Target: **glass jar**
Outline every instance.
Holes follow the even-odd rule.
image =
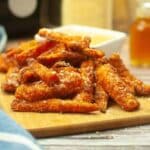
[[[130,33],[130,52],[131,64],[135,66],[150,66],[150,0],[139,0],[138,2],[138,6],[136,12],[136,19],[131,26]]]

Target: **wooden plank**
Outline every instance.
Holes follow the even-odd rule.
[[[120,109],[116,104],[112,104],[108,109],[107,113],[104,114],[99,112],[96,112],[92,114],[73,114],[65,113],[67,114],[55,113],[45,113],[41,114],[41,113],[18,112],[14,112],[10,109],[10,105],[14,97],[13,95],[9,95],[1,91],[0,92],[0,102],[3,109],[14,119],[25,128],[31,132],[34,135],[38,137],[45,137],[50,136],[63,135],[77,133],[81,133],[91,131],[103,130],[108,129],[130,126],[142,124],[146,124],[150,123],[150,98],[143,98],[139,99],[139,100],[141,104],[140,110],[133,112],[126,112]],[[4,81],[4,75],[0,73],[0,81]]]

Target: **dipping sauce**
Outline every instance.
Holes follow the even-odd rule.
[[[107,41],[112,39],[112,37],[107,35],[108,36],[100,35],[94,35],[89,37],[91,37],[91,45],[96,45]]]

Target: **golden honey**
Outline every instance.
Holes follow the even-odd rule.
[[[135,66],[149,66],[150,68],[150,0],[139,0],[137,4],[136,14],[137,18],[136,19],[131,26],[130,31],[130,52],[131,64]]]
[[[131,64],[135,66],[150,66],[150,18],[139,18],[132,24],[130,34],[130,52]]]

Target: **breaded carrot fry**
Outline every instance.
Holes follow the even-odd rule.
[[[121,79],[118,75],[117,72],[114,67],[109,64],[105,64],[103,65],[99,65],[99,67],[97,69],[97,75],[99,75],[100,82],[104,90],[108,93],[110,97],[116,101],[121,107],[127,111],[131,111],[135,110],[139,107],[139,103],[138,102],[134,96],[130,91],[126,85]]]
[[[20,82],[19,68],[15,67],[16,68],[9,68],[9,69],[6,75],[6,80],[2,85],[2,89],[7,92],[13,92],[11,93],[15,92],[17,87],[19,86]]]
[[[89,113],[98,110],[98,108],[96,104],[93,104],[85,102],[80,102],[80,103],[76,101],[69,100],[53,99],[46,99],[48,100],[44,100],[35,102],[29,102],[22,100],[14,100],[11,105],[12,110],[16,111],[27,112],[54,112],[71,113]]]
[[[94,88],[94,62],[91,60],[86,60],[88,61],[84,61],[81,65],[81,68],[80,69],[83,82],[83,88],[80,93],[78,93],[74,99],[77,100],[91,102],[92,104],[94,97],[93,98]]]
[[[100,79],[96,79],[95,95],[95,101],[97,104],[101,112],[106,112],[107,107],[108,103],[109,96],[108,95],[104,90],[100,84],[100,82],[98,80]]]
[[[118,54],[113,54],[109,59],[110,64],[114,66],[117,70],[117,71],[120,76],[124,81],[129,88],[130,86],[130,90],[137,95],[142,96],[150,96],[150,85],[147,85],[142,82],[143,81],[138,80],[135,76],[130,73],[130,72],[126,67]]]
[[[30,41],[23,42],[19,42],[18,46],[14,48],[8,49],[6,52],[6,56],[9,57],[14,57],[18,54],[22,52],[28,51],[29,50],[35,47],[36,45],[37,47],[38,42],[34,40],[28,40]]]
[[[27,48],[25,48],[25,50],[18,54],[16,54],[16,58],[19,64],[22,65],[26,64],[27,57],[28,58],[35,58],[37,57],[42,53],[48,50],[56,45],[56,44],[57,43],[48,41],[44,42],[40,42],[34,41],[34,42],[28,45],[27,43]]]
[[[51,66],[52,65],[56,62],[62,59],[63,58],[62,55],[64,51],[65,53],[66,49],[66,48],[64,44],[58,44],[52,48],[51,49],[47,51],[42,53],[41,55],[37,57],[37,60],[41,63],[47,66]]]
[[[86,56],[77,52],[74,52],[70,50],[67,50],[62,44],[57,46],[56,46],[50,50],[45,52],[45,53],[42,54],[37,58],[39,62],[47,66],[50,66],[54,64],[55,62],[60,61],[64,61],[69,62],[74,65],[76,65],[80,64],[80,62],[86,59]]]
[[[54,41],[61,43],[63,43],[69,47],[75,49],[83,49],[89,47],[90,41],[91,41],[89,37],[78,36],[74,36],[68,35],[62,33],[54,32],[52,30],[44,28],[43,28],[39,30],[38,34],[41,36],[46,38],[47,40]]]
[[[46,85],[46,84],[40,81],[36,82],[28,84],[21,84],[17,89],[15,93],[15,97],[18,99],[23,99],[27,101],[39,101],[39,100],[51,98],[56,96],[55,89]]]
[[[15,57],[15,55],[20,53],[24,50],[20,48],[22,47],[18,46],[20,47],[8,49],[6,52],[6,55],[9,59],[11,57]]]
[[[58,97],[58,96],[63,98],[69,95],[70,97],[73,94],[75,94],[81,90],[82,86],[82,79],[78,70],[79,69],[74,68],[69,66],[70,67],[61,67],[55,68],[55,70],[57,73],[58,82],[55,81],[57,80],[53,80],[49,86],[52,86],[56,94],[57,93],[59,94],[53,95]],[[40,80],[40,76],[34,71],[35,70],[29,67],[25,67],[21,72],[21,83],[30,83],[34,81]],[[44,77],[42,74],[41,79],[46,83],[48,83],[48,80],[45,79],[49,78],[48,79],[51,77],[50,75],[48,76],[47,72],[45,72]],[[53,81],[56,84],[52,84]],[[35,67],[40,68],[40,67],[35,66]],[[49,71],[51,70],[49,69],[48,69]],[[46,73],[47,75],[45,75]],[[41,70],[42,72],[42,69]]]
[[[55,83],[59,82],[59,79],[57,74],[55,70],[51,69],[49,69],[43,65],[39,63],[35,60],[34,60],[30,63],[30,67],[33,71],[34,72],[39,76],[41,80],[45,82],[47,84],[51,86],[52,85]]]
[[[81,90],[81,87],[82,81],[81,77],[79,73],[75,71],[77,69],[69,67],[64,67],[66,68],[61,68],[58,72],[59,82],[54,84],[50,86],[49,86],[45,83],[41,82],[41,81],[28,84],[21,84],[17,89],[15,95],[17,99],[23,99],[29,101],[36,101],[44,99],[53,98],[53,97],[58,98],[64,98],[68,96],[73,96],[71,95],[75,94]]]
[[[109,59],[109,63],[116,68],[119,75],[124,81],[132,93],[135,93],[135,90],[134,85],[132,81],[133,79],[133,75],[131,75],[131,74],[128,69],[127,69],[123,63],[123,62],[118,54],[112,54]]]
[[[9,67],[6,61],[6,56],[3,52],[3,54],[0,54],[0,72],[6,73],[7,72]]]
[[[67,96],[71,96],[71,97],[75,95],[76,94],[81,91],[82,87],[82,78],[80,74],[80,73],[77,68],[71,67],[61,67],[56,69],[57,71],[60,82],[61,83],[56,84],[53,86],[59,94],[61,98],[66,98]]]
[[[3,52],[0,56],[0,72],[6,73],[9,69],[9,68],[13,68],[18,67],[18,64],[16,60],[12,57],[8,58],[6,54],[4,53]]]
[[[104,56],[104,52],[98,49],[86,48],[82,50],[82,53],[87,56],[91,58],[98,59],[103,57]]]
[[[95,101],[99,108],[101,112],[106,112],[106,108],[107,110],[109,96],[108,95],[100,85],[98,86],[96,86],[95,97]]]
[[[150,96],[150,85],[145,84],[141,81],[137,79],[134,80],[135,91],[137,96]]]
[[[106,112],[106,111],[108,104],[109,96],[105,91],[101,85],[101,84],[100,80],[101,82],[100,76],[101,76],[98,71],[97,68],[97,66],[107,63],[107,59],[103,57],[102,59],[98,59],[96,62],[95,77],[96,82],[95,93],[95,97],[94,95],[95,101],[99,107],[100,111],[102,112]]]
[[[68,63],[64,61],[59,61],[55,63],[52,67],[52,68],[56,68],[54,69],[61,67],[71,67],[70,63]]]
[[[40,80],[40,78],[34,71],[31,67],[27,66],[28,67],[24,67],[19,71],[20,75],[20,80],[21,84],[33,82]]]

